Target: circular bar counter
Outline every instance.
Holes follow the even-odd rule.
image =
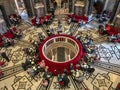
[[[58,72],[62,73],[64,70],[65,69],[67,69],[69,71],[70,64],[71,64],[72,62],[75,67],[76,65],[82,57],[83,54],[82,47],[81,43],[74,37],[69,35],[61,34],[57,35],[53,35],[47,38],[40,44],[39,49],[39,54],[41,59],[40,62],[43,60],[45,61],[46,66],[50,67],[48,69],[49,72],[53,73],[51,74],[56,74]],[[63,62],[54,61],[48,58],[45,53],[48,51],[46,50],[50,50],[50,47],[57,47],[56,44],[59,46],[62,44],[63,45],[62,43],[64,43],[64,46],[68,46],[69,48],[71,47],[76,53],[76,55],[72,58],[69,60],[67,60]]]

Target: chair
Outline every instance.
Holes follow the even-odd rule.
[[[4,61],[0,61],[0,65],[1,67],[5,66],[5,62]]]

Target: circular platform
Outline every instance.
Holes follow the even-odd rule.
[[[56,74],[57,71],[62,72],[65,70],[63,69],[68,69],[69,71],[69,67],[72,62],[74,66],[75,65],[76,65],[81,58],[83,54],[82,47],[81,43],[74,37],[69,35],[60,34],[58,35],[53,35],[47,38],[40,44],[39,48],[39,52],[41,60],[39,61],[44,60],[46,64],[46,66],[50,67],[48,68],[48,72],[49,71],[53,73],[54,74]],[[73,58],[70,59],[63,62],[60,62],[52,60],[49,58],[48,58],[46,54],[51,48],[51,47],[55,48],[53,47],[65,47],[63,46],[68,47],[72,50],[73,49],[76,53]]]

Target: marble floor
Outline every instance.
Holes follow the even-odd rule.
[[[72,76],[69,76],[70,82],[69,88],[65,88],[64,90],[115,90],[116,87],[119,82],[120,84],[120,43],[118,43],[114,44],[107,41],[107,36],[102,36],[98,34],[97,29],[98,25],[97,22],[93,21],[90,22],[82,27],[76,29],[73,26],[72,28],[72,24],[74,24],[74,26],[76,26],[75,22],[70,25],[67,24],[64,17],[62,19],[62,23],[63,33],[68,34],[70,33],[70,28],[74,29],[73,34],[74,32],[73,36],[76,36],[79,32],[90,34],[93,39],[96,46],[98,46],[98,50],[97,53],[101,59],[101,60],[93,65],[94,68],[95,66],[95,71],[91,76],[87,75],[85,75],[85,78],[83,82],[81,83],[75,82]],[[25,61],[27,57],[26,53],[25,55],[22,49],[26,47],[32,47],[31,43],[29,41],[31,38],[35,40],[37,40],[39,31],[40,32],[42,32],[45,37],[48,37],[46,33],[41,26],[37,28],[28,24],[24,22],[22,22],[22,24],[17,27],[23,30],[23,38],[20,40],[15,40],[15,45],[7,48],[0,48],[1,51],[6,51],[10,59],[10,61],[6,66],[2,67],[0,67],[0,70],[2,70],[4,74],[4,77],[0,78],[0,90],[44,90],[41,85],[42,77],[44,73],[42,72],[37,75],[34,79],[29,76],[26,71],[23,70],[20,63],[25,62]],[[48,90],[63,90],[61,89],[60,89],[57,81],[57,77],[56,76],[52,76],[50,79],[50,83],[47,89]],[[55,30],[55,34],[57,34],[57,18],[55,18],[52,24],[47,27],[48,28],[52,28]],[[2,56],[1,58],[0,56],[0,60],[3,60]],[[45,27],[46,29],[46,26],[42,26]]]

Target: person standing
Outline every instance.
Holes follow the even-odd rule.
[[[0,52],[0,53],[3,59],[4,58],[8,63],[10,61],[7,55],[6,56],[6,52]]]

